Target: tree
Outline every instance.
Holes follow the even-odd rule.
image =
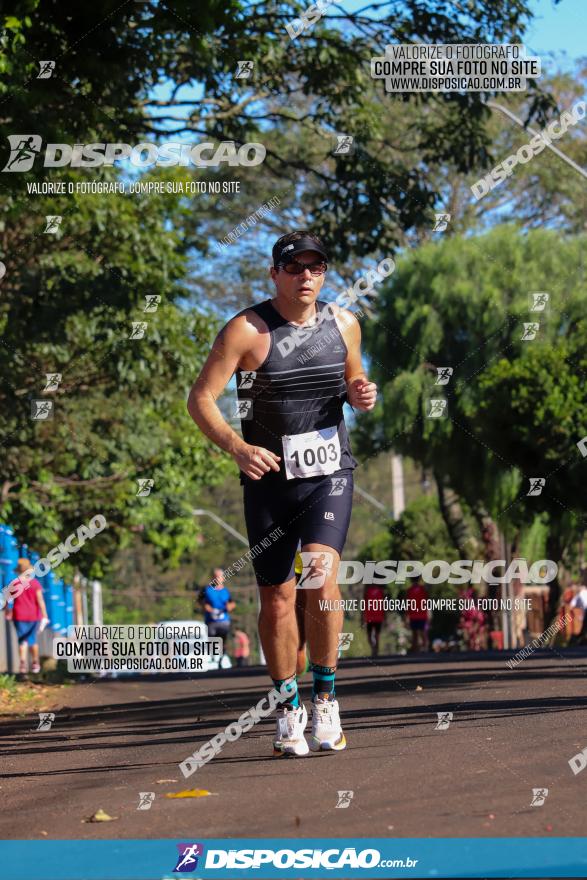
[[[435,472],[439,485],[461,494],[473,512],[480,512],[480,502],[509,533],[531,525],[537,513],[549,509],[551,529],[556,533],[558,520],[552,519],[554,509],[524,496],[521,482],[529,476],[537,455],[546,475],[552,470],[545,448],[558,437],[552,455],[569,457],[573,437],[584,416],[584,402],[574,391],[581,378],[582,361],[578,357],[585,334],[584,322],[585,282],[582,269],[582,238],[564,238],[554,231],[536,230],[524,236],[512,226],[506,226],[476,238],[454,238],[430,244],[400,259],[395,273],[376,301],[376,320],[364,327],[365,342],[372,360],[372,374],[382,393],[382,404],[358,422],[356,438],[364,455],[392,446]],[[518,423],[522,400],[539,414],[555,412],[551,428],[537,432]],[[557,350],[545,360],[544,347],[567,338],[570,349],[564,368],[553,369],[563,354]],[[549,291],[550,301],[544,317],[531,312],[533,291]],[[447,418],[429,418],[432,399],[445,400]],[[453,373],[447,385],[436,385],[439,367],[452,367]],[[539,323],[537,340],[523,340],[525,324]],[[538,404],[549,371],[552,386],[545,402]],[[517,449],[518,434],[525,438],[524,448],[512,457],[508,448]],[[535,357],[541,362],[541,371],[532,379]],[[568,489],[575,475],[561,472]],[[569,495],[569,507],[578,502],[576,491]],[[488,400],[488,392],[499,387],[501,392]],[[464,542],[452,536],[462,553]],[[511,384],[501,384],[506,374]]]
[[[528,521],[528,509],[546,518],[548,524],[546,550],[549,558],[565,562],[570,569],[575,564],[573,549],[587,527],[583,479],[585,461],[576,445],[584,436],[587,423],[587,394],[584,378],[587,368],[587,356],[585,350],[585,320],[582,315],[566,332],[566,337],[552,343],[527,346],[516,360],[499,359],[480,378],[481,398],[478,415],[477,432],[501,459],[510,463],[524,478],[510,512],[510,519],[522,524]],[[539,495],[528,498],[529,478],[541,478],[546,482]],[[554,614],[558,591],[554,581],[550,603]]]
[[[185,251],[189,248],[191,216],[180,196],[75,196],[37,200],[34,211],[22,211],[19,224],[4,228],[4,246],[12,254],[0,301],[0,326],[5,344],[0,348],[0,366],[5,382],[0,389],[3,452],[0,517],[11,522],[21,538],[43,553],[97,513],[103,513],[110,526],[94,541],[90,541],[66,565],[83,563],[88,574],[102,575],[115,548],[129,543],[137,531],[156,548],[158,559],[174,565],[193,544],[196,531],[191,514],[200,488],[218,481],[233,464],[194,427],[185,407],[190,385],[207,354],[218,325],[209,315],[179,307],[187,270]],[[56,235],[43,235],[44,213],[62,214],[63,221]],[[33,400],[53,403],[53,411],[49,419],[32,420]],[[46,382],[47,374],[62,374],[55,391]],[[152,480],[140,495],[138,480]]]
[[[403,242],[407,230],[427,224],[439,195],[429,172],[449,160],[459,172],[490,166],[490,139],[486,127],[490,114],[479,93],[429,93],[390,95],[370,74],[370,58],[382,54],[388,42],[520,42],[531,12],[527,0],[470,0],[465,16],[458,0],[431,2],[423,9],[420,0],[407,0],[402,4],[369,4],[353,14],[334,7],[299,38],[291,40],[285,28],[304,7],[296,3],[221,3],[211,0],[197,5],[181,0],[171,9],[165,3],[117,5],[109,0],[98,0],[89,9],[67,0],[45,11],[45,2],[23,0],[12,4],[4,18],[4,41],[8,57],[0,90],[5,92],[0,133],[39,132],[47,142],[133,141],[142,137],[172,139],[188,133],[206,139],[264,143],[267,153],[262,174],[281,191],[284,178],[303,200],[304,217],[321,231],[339,261],[351,252],[363,257],[381,249],[389,252]],[[531,82],[526,116],[544,121],[553,108],[553,100]],[[389,144],[384,119],[405,114],[412,124],[407,136],[416,149],[404,153],[405,128],[399,123]],[[352,156],[333,156],[336,132],[354,136],[357,148]],[[55,56],[56,66],[50,79],[38,79],[38,60]],[[250,78],[236,78],[238,59],[254,63]],[[20,175],[8,175],[7,184],[18,194]],[[28,175],[40,177],[44,173],[38,164]],[[12,88],[13,83],[27,83],[27,88]]]
[[[424,563],[436,559],[442,559],[448,562],[455,561],[458,557],[440,511],[437,499],[431,496],[422,496],[409,504],[397,520],[389,520],[384,531],[377,533],[359,552],[359,559],[363,561],[388,559],[395,560],[420,560]]]

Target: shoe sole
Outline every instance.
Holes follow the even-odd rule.
[[[297,752],[293,750],[283,749],[279,749],[274,746],[273,751],[273,757],[302,757],[308,754],[309,748],[305,751]]]
[[[335,743],[331,743],[330,741],[321,741],[314,737],[310,738],[309,748],[314,752],[323,751],[340,751],[345,749],[347,744],[344,734],[341,734],[341,738]]]

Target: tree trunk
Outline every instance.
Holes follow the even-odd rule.
[[[473,512],[478,523],[484,550],[484,561],[488,562],[492,560],[499,559],[501,555],[501,539],[498,527],[482,502],[478,501],[473,508]]]
[[[483,502],[478,500],[472,509],[479,527],[482,543],[484,561],[488,562],[502,558],[502,537],[496,524]],[[489,632],[501,629],[501,615],[499,611],[487,610],[487,617]],[[483,581],[489,599],[501,599],[501,587],[494,583],[488,585]]]
[[[453,488],[448,483],[448,479],[445,475],[435,472],[435,477],[438,489],[438,494],[440,509],[452,541],[462,559],[475,559],[480,549],[478,539],[471,532],[469,527],[464,518],[460,498]]]
[[[559,574],[550,582],[549,587],[548,620],[547,625],[554,619],[558,612],[558,608],[561,591],[559,580]],[[560,565],[563,553],[563,548],[560,540],[553,528],[549,532],[546,543],[547,553],[547,558]]]

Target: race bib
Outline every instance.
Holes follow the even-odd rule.
[[[305,478],[331,474],[340,469],[341,452],[338,432],[336,426],[294,435],[286,435],[282,437],[285,472],[288,480],[298,477]]]

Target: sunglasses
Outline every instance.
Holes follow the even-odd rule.
[[[327,263],[323,261],[308,263],[302,263],[298,261],[291,261],[286,263],[282,262],[277,265],[277,268],[283,268],[286,273],[290,275],[298,275],[303,273],[308,268],[312,276],[317,276],[324,274],[327,270]]]

